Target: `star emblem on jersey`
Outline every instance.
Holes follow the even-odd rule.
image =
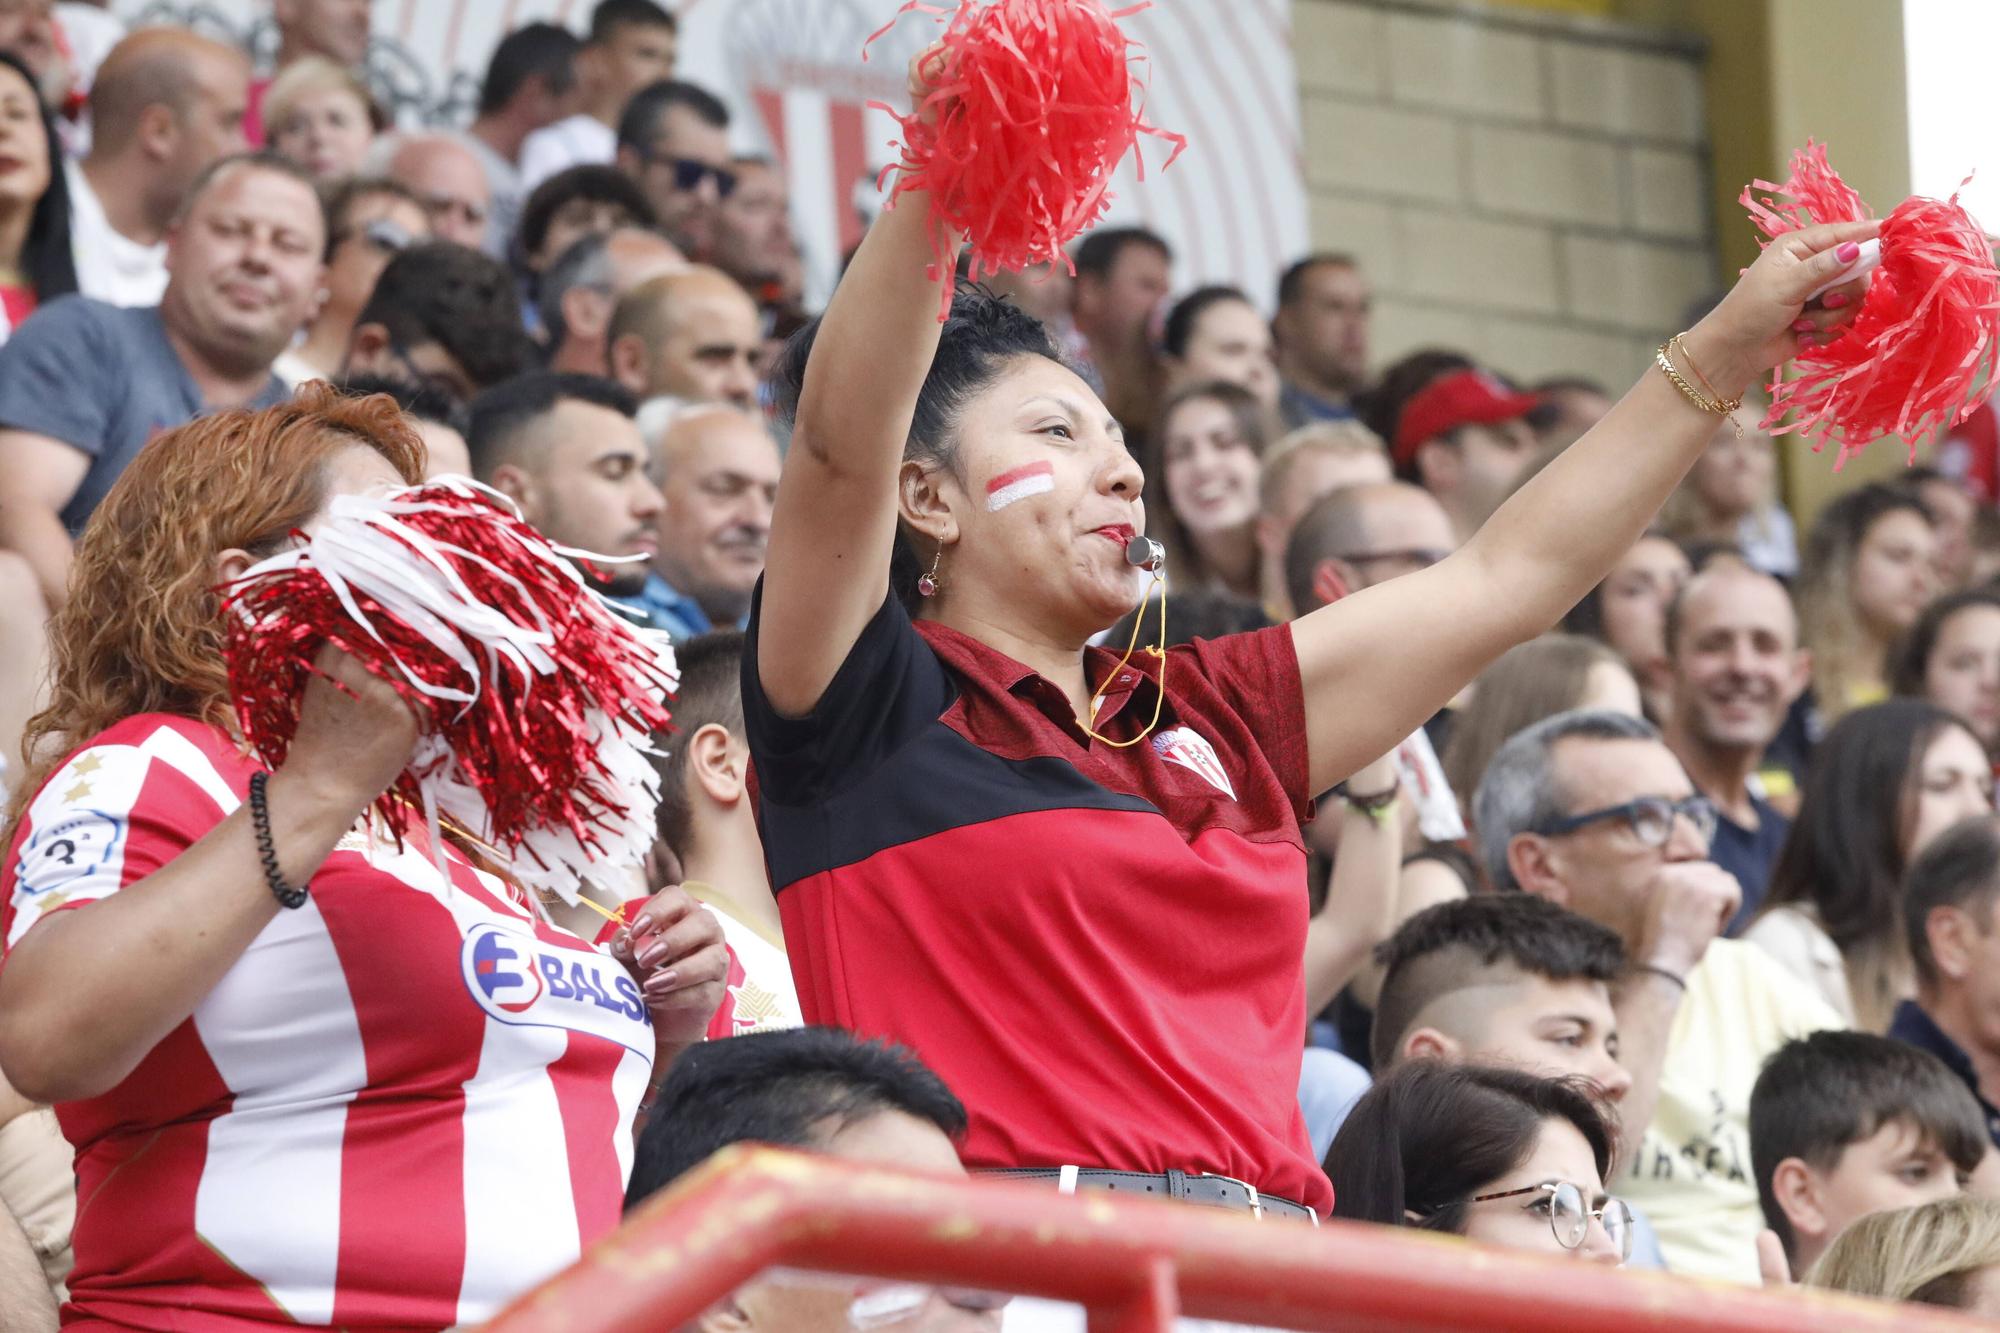
[[[1213,747],[1207,739],[1187,727],[1177,727],[1151,737],[1151,746],[1163,759],[1184,767],[1197,774],[1231,799],[1235,799],[1234,788]]]

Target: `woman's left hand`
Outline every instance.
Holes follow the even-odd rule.
[[[1868,287],[1866,274],[1807,302],[1814,290],[1838,276],[1858,258],[1860,243],[1879,234],[1879,219],[1808,226],[1774,238],[1721,302],[1685,336],[1689,354],[1726,396],[1733,396],[1763,373],[1797,355],[1805,347],[1840,335],[1859,310]]]
[[[657,1043],[663,1047],[687,1046],[702,1040],[723,996],[728,970],[728,956],[719,920],[678,886],[667,886],[650,898],[628,927],[613,938],[611,951],[637,979],[654,1025]]]

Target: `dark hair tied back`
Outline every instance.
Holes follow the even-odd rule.
[[[1040,357],[1066,365],[1068,360],[1041,321],[982,287],[961,282],[956,289],[933,362],[920,391],[903,452],[904,460],[957,471],[957,425],[967,403],[1021,357]],[[790,338],[771,376],[772,399],[779,417],[788,427],[794,422],[804,388],[808,363],[821,321],[816,317]],[[892,586],[906,606],[914,606],[921,565],[907,538],[899,539],[891,571]]]

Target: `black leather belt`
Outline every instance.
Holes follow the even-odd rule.
[[[1072,1189],[1100,1189],[1115,1193],[1143,1195],[1247,1212],[1256,1217],[1273,1216],[1319,1223],[1318,1213],[1305,1205],[1258,1191],[1254,1186],[1237,1179],[1213,1174],[1172,1171],[1155,1174],[1093,1168],[1003,1168],[978,1171],[983,1176],[1064,1184],[1067,1176]]]

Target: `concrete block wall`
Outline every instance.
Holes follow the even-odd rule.
[[[1423,345],[1458,347],[1523,380],[1580,372],[1618,387],[1640,373],[1690,303],[1719,287],[1710,223],[1701,51],[1683,38],[1622,25],[1449,0],[1293,0],[1294,49],[1301,89],[1303,140],[1314,245],[1356,254],[1376,289],[1375,354],[1379,366]]]

